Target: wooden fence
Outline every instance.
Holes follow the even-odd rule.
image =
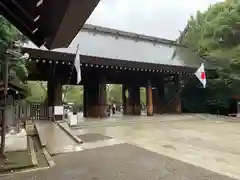
[[[24,127],[27,122],[27,121],[40,120],[51,120],[53,119],[53,115],[52,108],[49,108],[47,105],[38,103],[27,103],[23,101],[14,101],[14,103],[8,105],[6,109],[6,120],[7,120],[6,124],[7,128],[7,132],[11,130],[11,129],[15,129],[15,131],[19,132],[20,128],[20,127]],[[1,132],[1,127],[3,116],[3,106],[1,106],[0,111],[0,130]]]
[[[15,102],[9,105],[8,104],[6,111],[7,127],[13,127],[18,130],[20,126],[25,124],[27,122],[25,121],[38,120],[52,120],[53,118],[53,109],[44,104],[36,103],[27,103],[23,101],[13,101]],[[1,127],[1,122],[3,118],[3,108],[1,105],[0,112],[0,125]]]
[[[52,107],[49,107],[45,104],[39,104],[35,103],[33,104],[28,104],[27,107],[29,110],[28,119],[33,120],[48,120],[53,118],[53,111]]]

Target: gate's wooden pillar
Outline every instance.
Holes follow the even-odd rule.
[[[153,108],[153,114],[157,113],[158,105],[158,92],[156,87],[153,87],[152,90],[152,94]]]
[[[127,85],[122,85],[122,95],[123,109],[123,114],[126,115],[127,113],[127,104],[128,94],[128,90],[126,86]]]
[[[140,94],[140,87],[136,85],[134,85],[130,87],[129,90],[129,100],[132,107],[132,115],[141,115],[141,109]]]
[[[177,74],[175,76],[175,85],[178,93],[177,93],[175,101],[175,109],[176,113],[181,113],[182,111],[182,107],[181,94],[181,90],[180,92],[181,86],[181,81],[180,76],[181,75]]]
[[[48,75],[47,90],[47,103],[49,107],[53,107],[54,106],[55,94],[55,90],[54,86],[55,82],[54,84],[55,78],[55,66],[57,66],[53,63],[51,63],[49,64]]]
[[[96,117],[94,118],[101,117],[105,117],[107,116],[106,107],[107,109],[106,96],[106,83],[105,85],[104,81],[96,82],[91,82],[89,81],[84,84],[84,117]]]
[[[88,112],[87,114],[88,108],[88,97],[87,84],[85,83],[83,87],[84,91],[83,96],[83,117],[87,117],[87,116]]]
[[[54,106],[62,106],[62,86],[60,77],[57,75],[56,74],[56,65],[55,63],[51,63],[52,64],[49,64],[48,80],[47,87],[47,93],[48,103],[48,107],[50,107],[51,112],[48,113],[50,114],[54,113]],[[63,115],[56,115],[55,118],[55,120],[61,120],[63,119]]]
[[[86,82],[84,85],[84,117],[99,117],[98,115],[98,111],[97,107],[98,103],[98,83],[94,82]]]
[[[158,83],[160,84],[156,87],[152,89],[153,99],[153,112],[158,114],[163,113],[165,104],[164,97],[164,83],[162,82],[163,83]]]
[[[153,116],[153,101],[152,90],[152,86],[150,81],[148,81],[148,84],[146,88],[146,93],[147,99],[146,97],[147,101],[147,116]]]
[[[55,92],[54,86],[54,82],[51,77],[50,79],[49,77],[47,84],[47,104],[48,108],[46,109],[48,110],[47,115],[49,120],[53,120],[53,111],[54,103],[55,95],[53,94],[55,94],[54,90]]]
[[[51,110],[54,111],[54,106],[63,106],[62,99],[62,84],[57,82],[58,81],[52,82],[54,81],[48,81],[48,108],[49,106]],[[61,120],[63,119],[63,115],[56,115],[55,118],[55,120]],[[50,112],[48,113],[52,113],[54,112]]]
[[[106,85],[104,81],[103,81],[99,84],[99,88],[98,90],[99,94],[98,99],[99,97],[99,108],[98,106],[99,112],[99,116],[102,117],[106,117],[108,116],[107,111],[107,96]]]
[[[54,82],[54,80],[53,82],[50,78],[47,83],[47,98],[48,106],[50,107],[54,106],[55,93]]]
[[[181,98],[180,87],[181,89],[180,76],[178,75],[179,74],[175,75],[174,79],[175,91],[173,95],[173,99],[170,99],[170,103],[166,109],[167,112],[170,113],[181,113],[182,111]]]
[[[54,85],[54,106],[63,106],[62,99],[62,84],[58,82],[57,81]],[[59,115],[55,115],[55,120],[63,120],[63,114]]]
[[[122,92],[123,96],[123,114],[130,115],[141,115],[141,111],[140,96],[140,87],[137,85],[123,85]]]
[[[60,83],[56,83],[54,87],[55,96],[54,99],[54,105],[57,106],[62,106],[63,105],[62,98],[62,84]]]

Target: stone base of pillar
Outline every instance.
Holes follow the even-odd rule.
[[[125,115],[141,115],[140,95],[140,87],[136,85],[123,85],[122,90],[123,106],[124,106],[123,113]]]
[[[163,110],[164,106],[156,105],[158,106],[154,106],[154,113],[158,114],[162,114],[163,112]]]
[[[56,120],[54,121],[59,121],[63,120],[63,115],[55,115],[54,119]]]
[[[141,115],[141,105],[135,105],[134,108],[134,115]]]
[[[153,113],[147,112],[147,116],[153,116]]]
[[[147,116],[153,116],[154,115],[153,106],[149,105],[148,104],[147,111]]]
[[[123,114],[128,115],[141,115],[141,106],[139,105],[127,105],[126,109],[123,113]]]
[[[95,83],[91,84],[85,84],[84,87],[84,117],[100,118],[107,117],[108,115],[107,111],[106,98],[106,85],[104,84],[98,83]]]
[[[175,109],[176,113],[182,113],[182,110],[181,101],[180,97],[176,99],[175,102]]]
[[[99,114],[101,118],[108,117],[107,107],[108,106],[104,105],[99,107],[100,111]]]
[[[177,114],[178,113],[182,113],[181,102],[181,100],[180,99],[176,99],[170,104],[172,105],[168,105],[170,106],[166,108],[164,112],[167,113],[173,113]]]
[[[153,106],[151,106],[151,105],[147,107],[147,116],[153,116],[154,115]]]
[[[87,111],[85,116],[84,117],[100,118],[108,117],[107,108],[106,106],[92,106],[88,108],[88,111]]]
[[[126,115],[133,115],[133,106],[131,105],[126,105],[125,112]]]
[[[88,108],[87,117],[91,117],[98,118],[100,117],[99,112],[99,107],[97,106],[92,106]]]

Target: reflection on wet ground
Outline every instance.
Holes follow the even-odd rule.
[[[240,165],[240,121],[228,122],[228,119],[206,116],[206,118],[194,115],[169,115],[149,117],[143,116],[139,117],[121,116],[117,115],[110,118],[101,120],[89,119],[89,121],[79,122],[77,126],[70,128],[66,122],[61,122],[70,130],[73,135],[81,137],[88,137],[88,140],[82,144],[79,144],[69,137],[66,137],[66,133],[54,123],[48,127],[44,128],[47,144],[48,150],[54,152],[51,154],[56,154],[64,152],[69,152],[89,150],[101,147],[112,147],[110,146],[126,143],[131,144],[154,152],[160,155],[166,156],[200,167],[204,168],[217,173],[240,179],[240,173],[239,169]]]
[[[113,137],[116,141],[123,142],[127,142],[155,152],[164,155],[198,166],[208,169],[215,172],[236,177],[240,179],[240,173],[239,169],[240,165],[240,122],[235,121],[235,123],[224,121],[222,117],[220,118],[214,117],[212,121],[210,115],[206,121],[201,117],[193,115],[168,115],[164,116],[158,116],[143,118],[145,117],[132,117],[128,120],[127,117],[116,118],[112,122],[117,122],[116,126],[112,126],[111,119],[101,121],[100,123],[93,120],[89,123],[86,122],[79,125],[79,129],[74,128],[71,130],[73,134],[78,135],[90,133],[99,133],[106,136]],[[130,121],[134,123],[128,123],[127,121]]]

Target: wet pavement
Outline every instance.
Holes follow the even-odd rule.
[[[121,144],[113,146],[97,148],[73,153],[67,153],[55,156],[54,159],[57,165],[52,168],[47,170],[27,173],[7,176],[3,178],[0,177],[0,180],[73,180],[149,180],[214,180],[233,180],[233,178],[228,177],[211,172],[205,169],[201,168],[164,156],[158,154],[130,144]]]
[[[156,121],[172,121],[187,120],[191,120],[193,116],[189,115],[183,115],[185,114],[179,115],[156,115],[152,117],[153,116],[140,115],[142,116],[128,116],[126,115],[124,116],[119,112],[114,115],[109,117],[110,118],[100,118],[102,119],[96,118],[82,118],[84,117],[79,118],[77,124],[71,127],[74,128],[82,128],[92,126],[109,126],[114,125],[112,126],[121,125],[125,125],[129,124],[146,122],[150,123],[150,122],[154,123]]]
[[[56,166],[47,170],[8,176],[0,179],[8,180],[13,179],[18,180],[22,179],[27,180],[34,179],[38,180],[71,179],[126,179],[161,179],[165,180],[172,179],[232,179],[225,176],[232,177],[236,179],[240,179],[240,130],[240,122],[231,122],[225,121],[216,117],[212,121],[209,115],[207,121],[204,118],[194,115],[164,115],[166,116],[142,117],[113,117],[107,120],[92,120],[88,122],[84,122],[77,127],[71,129],[72,134],[78,136],[80,135],[99,134],[103,136],[111,137],[111,139],[102,139],[96,136],[94,140],[80,144],[72,144],[67,153],[61,154],[53,157],[55,161]],[[66,135],[63,130],[60,134],[56,133],[58,140],[59,147],[67,146],[73,140],[67,140]],[[65,141],[60,140],[65,138]]]
[[[198,116],[192,115],[181,116],[175,115],[167,115],[165,116],[157,116],[151,117],[152,122],[150,123],[146,120],[139,123],[125,124],[127,123],[119,123],[115,126],[112,126],[110,122],[104,126],[101,126],[101,122],[91,122],[89,125],[79,126],[80,129],[72,129],[72,133],[76,135],[91,133],[100,133],[103,135],[111,137],[119,141],[127,142],[144,148],[162,155],[168,156],[196,166],[202,167],[218,173],[234,177],[240,179],[240,170],[239,172],[240,164],[240,121],[228,122],[229,118],[222,119],[224,117],[215,117],[211,119],[212,116],[206,116],[209,118],[206,120]],[[140,121],[142,117],[134,117]]]
[[[45,121],[37,120],[39,121],[35,121],[35,125],[38,132],[40,141],[42,145],[42,146],[46,146],[47,150],[48,150],[49,154],[54,155],[63,152],[71,152],[72,149],[76,149],[76,145],[79,143],[77,143],[69,136],[55,123],[51,121]]]

